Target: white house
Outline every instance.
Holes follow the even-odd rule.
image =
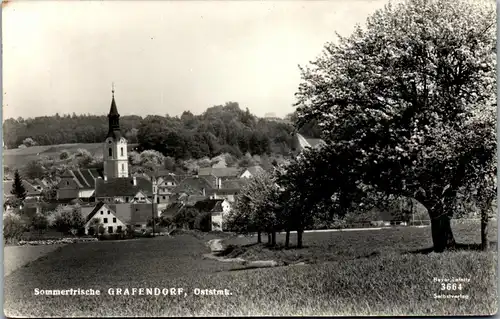
[[[223,199],[225,200],[214,200],[214,206],[211,210],[211,227],[212,231],[222,231],[224,228],[223,221],[225,216],[229,213],[231,209],[231,205],[228,200]]]
[[[98,219],[100,224],[104,227],[106,234],[116,233],[118,231],[124,231],[126,228],[126,224],[121,220],[117,217],[115,211],[108,205],[102,202],[99,202],[87,217],[87,221],[85,225],[85,234],[94,234],[92,233],[99,230],[95,228],[93,220]]]

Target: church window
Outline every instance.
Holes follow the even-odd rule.
[[[109,148],[109,157],[112,157],[112,148]]]
[[[108,221],[108,219],[106,218],[104,218],[104,223],[107,223]]]
[[[124,156],[123,147],[121,147],[121,156]]]
[[[122,170],[126,169],[124,168],[124,164],[121,165]]]

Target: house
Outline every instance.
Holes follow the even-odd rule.
[[[171,194],[179,194],[184,193],[188,195],[201,195],[206,196],[207,191],[214,188],[214,185],[206,177],[202,176],[190,176],[185,178],[181,181],[179,183],[176,187],[172,189]]]
[[[57,185],[56,198],[59,201],[69,201],[73,199],[81,199],[87,202],[93,202],[95,193],[96,181],[97,179],[101,179],[103,175],[101,170],[95,169],[77,169],[75,170],[67,170],[62,174],[61,179]]]
[[[223,199],[208,199],[201,201],[197,202],[194,207],[198,209],[201,212],[209,212],[211,217],[210,227],[212,231],[222,231],[224,227],[223,223],[223,219],[225,215],[229,213],[231,209],[231,204],[227,200]]]
[[[155,204],[114,204],[110,204],[100,201],[94,207],[90,213],[86,216],[85,233],[88,234],[95,232],[96,225],[102,224],[106,234],[116,233],[124,230],[128,227],[135,229],[142,229],[146,227],[148,222],[152,219],[153,215],[157,216],[157,208]],[[81,215],[84,215],[83,210]],[[96,218],[98,221],[96,224]]]
[[[173,190],[179,185],[181,181],[190,176],[184,175],[177,175],[167,172],[169,173],[158,173],[156,181],[157,185],[157,192],[158,204],[163,204],[166,208],[166,204],[170,203],[170,198],[173,193]]]
[[[252,166],[245,169],[243,171],[240,175],[239,177],[242,178],[250,178],[263,173],[266,171],[260,166],[258,165],[256,166]]]
[[[134,177],[129,177],[105,178],[96,180],[95,193],[96,201],[102,201],[108,203],[147,203],[151,204],[153,200],[153,191],[154,183],[142,177]]]
[[[246,178],[240,178],[236,179],[228,179],[226,180],[220,179],[217,187],[206,191],[206,195],[211,199],[225,199],[230,202],[234,202],[236,196],[240,191],[244,187],[248,181]]]
[[[324,141],[322,139],[318,138],[314,138],[306,137],[296,132],[295,136],[295,140],[294,142],[295,146],[295,150],[298,154],[299,153],[303,152],[305,149],[310,148],[318,148],[324,145]]]
[[[93,235],[99,232],[99,225],[103,226],[106,234],[111,234],[117,232],[123,231],[126,229],[126,225],[124,221],[117,217],[116,211],[107,204],[103,202],[99,202],[90,213],[86,216],[85,233],[89,235]]]
[[[26,199],[33,199],[40,200],[40,199],[42,195],[42,189],[41,189],[36,186],[25,180],[22,180],[22,183],[26,191]],[[11,192],[13,188],[14,181],[12,180],[3,180],[3,185],[4,199],[14,198],[16,196],[11,193]]]

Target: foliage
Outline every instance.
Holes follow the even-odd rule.
[[[72,211],[60,210],[55,212],[54,219],[52,225],[56,230],[62,233],[67,233],[71,231],[77,233],[81,232],[84,227],[86,222],[81,213],[78,207],[74,207]]]
[[[31,227],[35,230],[41,233],[47,229],[49,224],[48,221],[47,216],[41,213],[37,213],[32,217],[31,222]]]
[[[30,147],[35,146],[38,144],[30,137],[26,138],[22,141],[22,144],[26,146],[26,147]]]
[[[241,232],[245,233],[259,231],[264,231],[269,233],[278,231],[281,227],[280,218],[280,209],[278,205],[278,186],[276,185],[274,176],[265,172],[249,178],[249,180],[237,195],[234,207],[225,218],[224,222],[228,230]]]
[[[432,235],[436,250],[441,251],[455,244],[449,221],[456,206],[457,193],[480,171],[486,170],[490,175],[496,148],[494,112],[496,55],[495,14],[491,7],[464,1],[450,2],[443,0],[432,1],[411,0],[401,4],[387,6],[370,17],[364,30],[359,26],[349,38],[339,37],[338,43],[326,43],[323,55],[302,70],[303,81],[297,94],[298,125],[315,119],[322,130],[322,136],[326,143],[323,151],[328,161],[343,164],[335,171],[349,184],[365,193],[375,192],[415,198],[427,208],[432,221]],[[333,182],[333,174],[325,170]],[[324,192],[324,197],[331,195]]]
[[[9,214],[4,214],[3,223],[3,232],[4,240],[8,242],[12,241],[16,241],[20,240],[23,234],[26,229],[26,226],[22,220],[18,215],[11,213],[7,213]]]
[[[47,171],[45,167],[42,159],[35,159],[37,160],[32,160],[27,163],[23,168],[22,172],[25,177],[32,180],[38,178],[43,178],[46,174]]]
[[[258,118],[250,113],[248,109],[242,110],[236,102],[229,102],[224,105],[220,105],[208,108],[202,115],[194,115],[189,112],[185,112],[179,117],[148,116],[144,118],[137,116],[121,116],[120,123],[122,130],[130,143],[140,143],[140,150],[148,150],[153,149],[176,159],[212,157],[222,153],[228,152],[238,157],[247,152],[253,154],[276,153],[287,155],[293,145],[292,128],[290,124],[277,122]],[[99,143],[105,139],[108,128],[108,120],[106,116],[86,115],[57,115],[50,117],[44,117],[8,119],[4,123],[4,138],[7,148],[14,148],[23,143],[27,136],[31,136],[41,145],[47,145],[77,143]]]
[[[70,155],[69,151],[65,150],[64,150],[60,152],[59,157],[62,160],[68,159],[70,156]]]
[[[198,230],[206,232],[211,231],[212,227],[211,216],[212,216],[211,212],[201,212],[196,216],[194,224],[194,229],[198,229]]]
[[[15,171],[13,186],[12,184],[12,187],[11,194],[15,196],[18,199],[22,201],[26,198],[27,192],[23,184],[23,180],[22,180],[18,170]]]
[[[190,229],[194,229],[195,221],[199,213],[199,212],[196,208],[192,207],[185,207],[181,209],[172,217],[172,222],[175,226],[179,228]]]

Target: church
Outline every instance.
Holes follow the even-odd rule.
[[[152,204],[155,200],[154,196],[156,185],[147,178],[139,176],[130,176],[128,158],[127,141],[120,129],[120,115],[117,108],[113,87],[111,105],[108,116],[108,122],[109,124],[108,133],[103,143],[103,170],[91,169],[84,169],[68,170],[61,176],[61,180],[58,185],[57,196],[59,202],[69,201],[77,199],[83,202],[91,203],[95,202],[114,203],[141,203]]]

